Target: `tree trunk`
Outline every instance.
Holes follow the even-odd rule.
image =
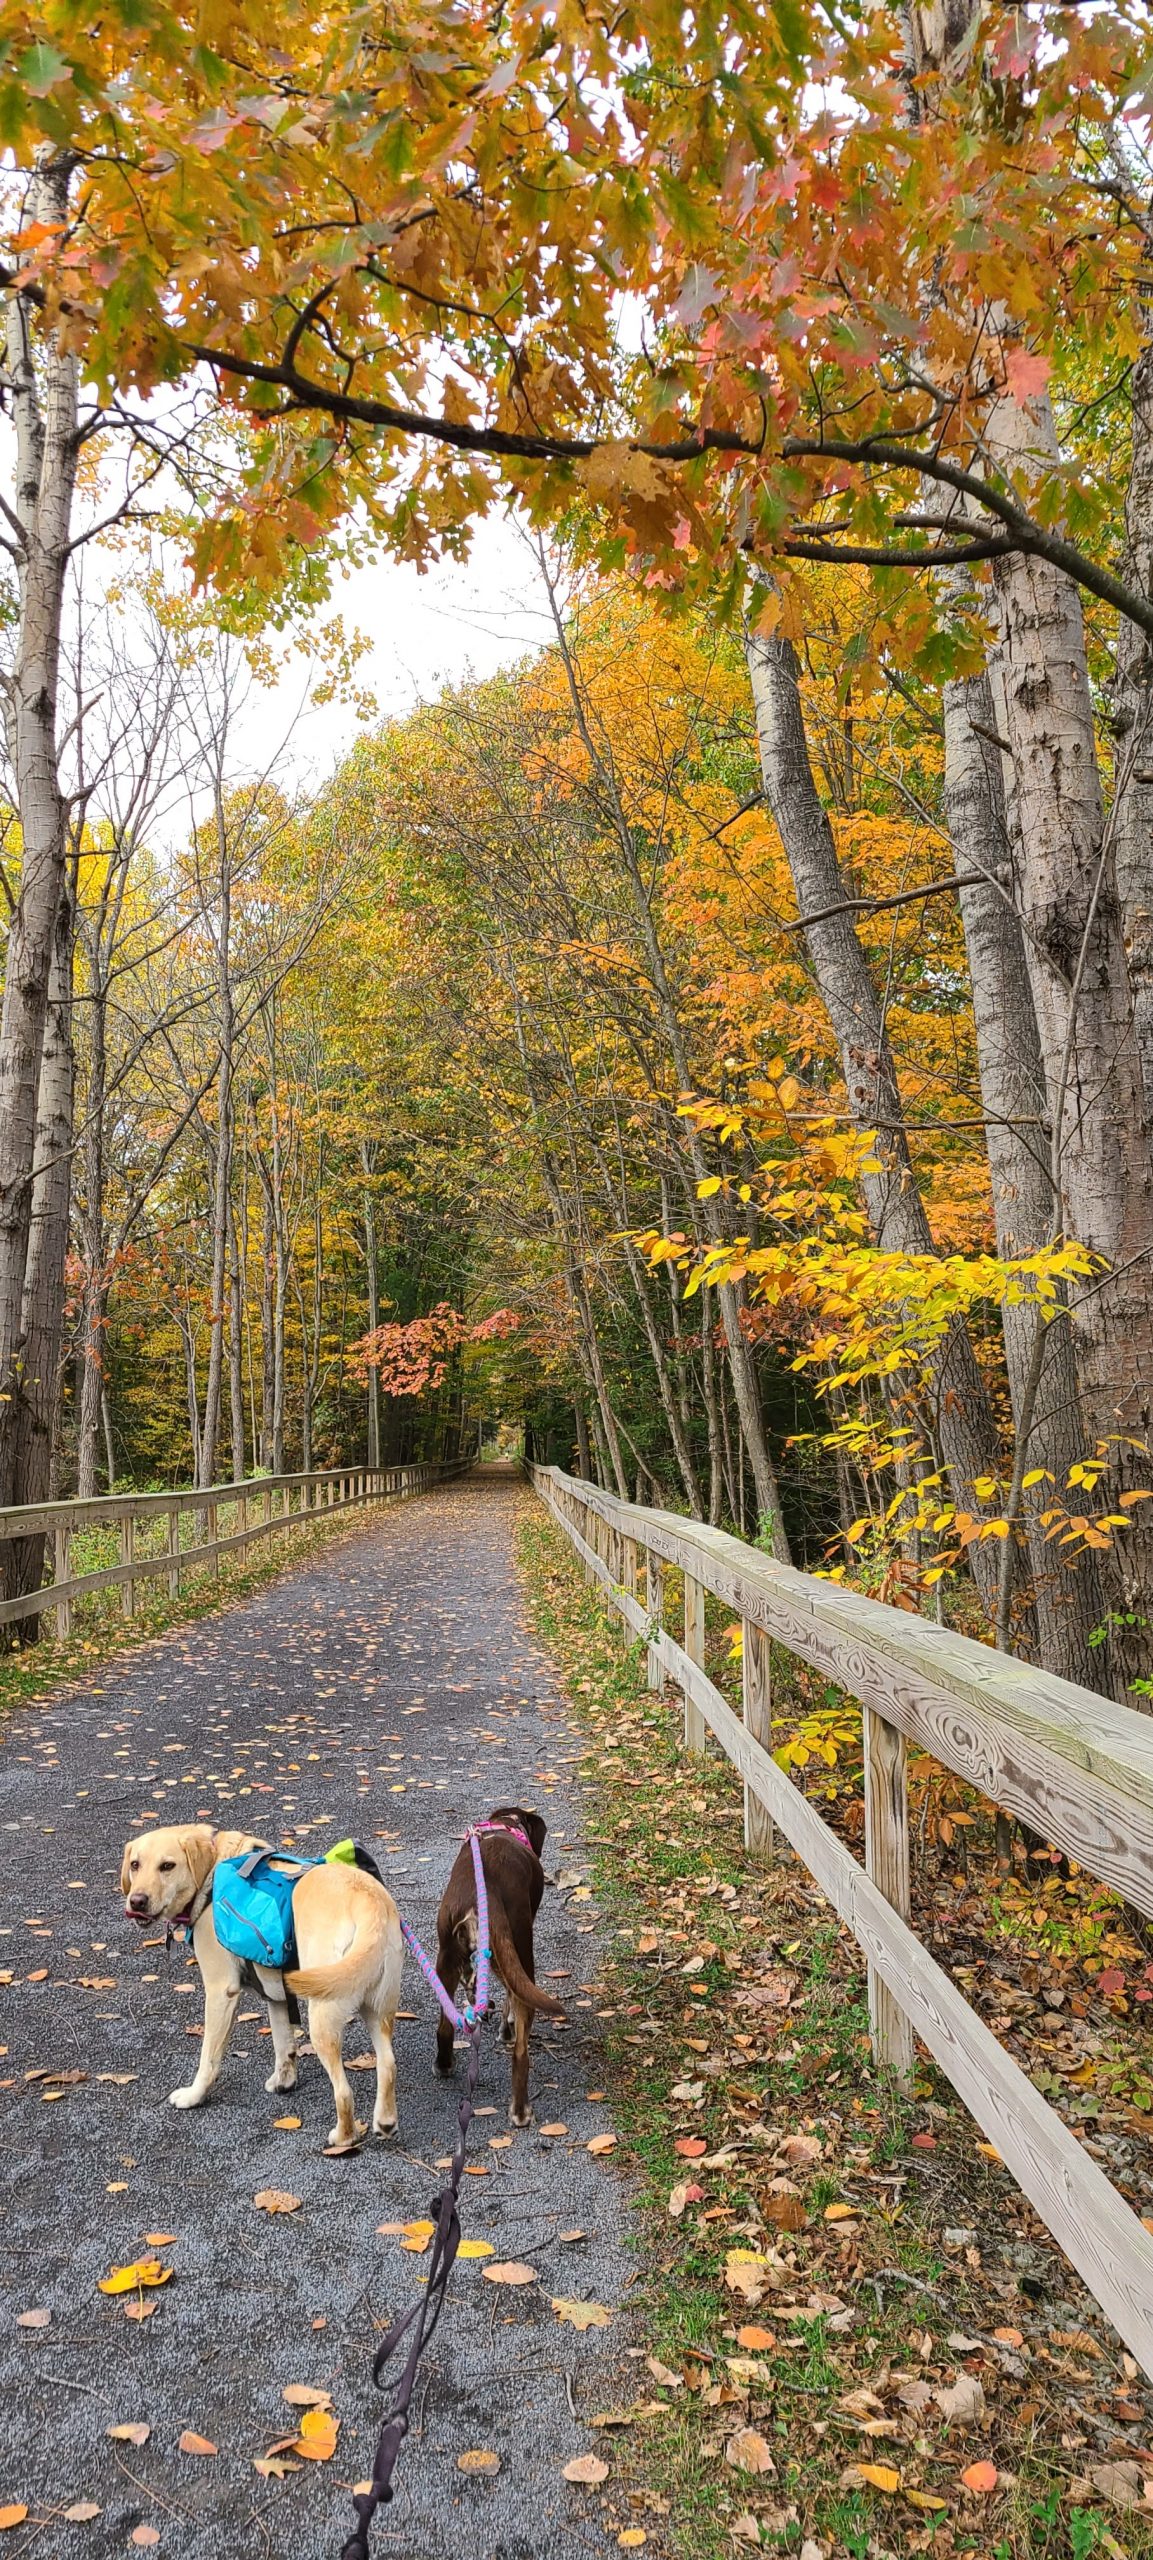
[[[229,1338],[228,1349],[233,1481],[244,1482],[246,1471],[246,1444],[243,1354],[243,1299],[238,1229],[235,1208],[230,1203],[229,1214]]]
[[[877,1246],[896,1253],[932,1254],[933,1240],[908,1148],[896,1067],[871,971],[848,914],[823,915],[821,911],[844,904],[845,886],[828,815],[816,791],[808,754],[795,653],[788,639],[747,634],[746,647],[766,801],[781,837],[802,917],[822,914],[805,938],[816,981],[840,1052],[850,1118],[857,1133],[876,1130],[879,1171],[862,1175],[866,1205]],[[956,1318],[931,1362],[934,1428],[957,1506],[978,1515],[991,1507],[974,1493],[976,1478],[999,1474],[1000,1450],[989,1402],[966,1327]],[[969,1551],[981,1596],[992,1616],[997,1603],[998,1565],[993,1542],[976,1541]]]
[[[71,895],[65,878],[56,928],[40,1069],[31,1216],[21,1319],[23,1353],[20,1396],[16,1420],[16,1472],[21,1502],[41,1505],[53,1495],[53,1455],[61,1378],[65,1266],[69,1229],[73,1119],[72,981],[74,920]],[[11,1595],[41,1588],[45,1540],[42,1534],[12,1544],[9,1589]],[[38,1620],[21,1621],[22,1642],[39,1632]]]
[[[1113,820],[1115,865],[1149,1128],[1153,1129],[1153,644],[1134,622],[1122,617],[1118,626],[1116,670],[1111,699],[1112,725],[1116,741],[1116,803]],[[1124,573],[1129,586],[1153,597],[1153,338],[1149,338],[1132,375],[1132,453],[1126,505]]]
[[[218,906],[216,938],[219,1063],[217,1077],[217,1119],[212,1206],[209,1348],[198,1483],[207,1487],[216,1480],[222,1399],[231,1220],[231,1176],[233,1141],[233,1077],[235,1024],[231,969],[231,857],[224,800],[223,775],[218,755],[215,777],[214,814],[218,872]]]
[[[978,1062],[998,1253],[1005,1260],[1035,1252],[1055,1235],[1055,1209],[1046,1121],[1045,1081],[1024,944],[1017,915],[995,702],[987,672],[944,687],[945,810],[958,875],[985,874],[959,891],[973,997]],[[1007,1374],[1017,1442],[1028,1470],[1043,1466],[1063,1489],[1071,1466],[1085,1452],[1071,1323],[1060,1315],[1044,1329],[1041,1366],[1033,1379],[1038,1317],[1032,1305],[1024,1303],[1001,1310]],[[1039,1515],[1052,1497],[1054,1484],[1042,1484],[1023,1495],[1041,1663],[1045,1668],[1095,1688],[1104,1665],[1087,1640],[1102,1614],[1098,1579],[1091,1553],[1074,1569],[1046,1539]]]
[[[377,1244],[374,1201],[369,1182],[369,1150],[365,1145],[361,1151],[365,1183],[363,1206],[369,1332],[375,1332],[380,1322]],[[368,1371],[367,1404],[367,1434],[368,1464],[371,1469],[379,1469],[381,1442],[380,1384],[378,1367],[370,1363]]]
[[[1022,853],[1022,922],[1047,1083],[1053,1170],[1065,1232],[1099,1258],[1105,1269],[1072,1293],[1082,1411],[1090,1438],[1110,1446],[1109,1509],[1127,1492],[1147,1489],[1150,1469],[1147,1441],[1153,1404],[1153,1169],[1145,1116],[1145,1093],[1129,983],[1112,847],[1105,821],[1079,590],[1043,560],[1013,556],[994,565],[1001,624],[999,657],[1005,734],[1012,753]],[[1117,1672],[1126,1684],[1153,1671],[1153,1631],[1148,1616],[1153,1573],[1153,1505],[1142,1501],[1099,1564],[1110,1609]],[[1029,417],[1006,398],[989,421],[990,445],[1007,472],[1028,478],[1057,455],[1055,428],[1046,400]]]
[[[101,1403],[104,1380],[108,1293],[104,1153],[107,1062],[107,994],[90,950],[87,1019],[88,1075],[84,1101],[82,1238],[85,1270],[81,1329],[77,1464],[77,1492],[80,1499],[91,1499],[97,1491],[97,1461],[101,1430]]]
[[[41,1061],[51,970],[66,870],[66,812],[60,788],[56,731],[62,611],[77,455],[78,361],[47,335],[33,348],[33,309],[27,298],[14,292],[7,303],[6,400],[17,443],[13,500],[18,558],[19,605],[13,669],[5,684],[5,716],[22,836],[20,889],[8,936],[0,1027],[0,1504],[20,1502],[18,1423],[26,1350],[23,1328]],[[66,162],[46,162],[29,182],[25,209],[28,220],[60,225],[67,215],[69,176]]]

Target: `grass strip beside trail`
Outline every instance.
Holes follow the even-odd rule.
[[[740,1781],[715,1745],[701,1759],[682,1750],[680,1700],[647,1691],[644,1652],[588,1583],[560,1530],[534,1505],[520,1528],[519,1557],[533,1629],[549,1649],[590,1747],[583,1772],[594,1891],[609,1939],[600,2009],[624,2164],[636,2180],[643,2272],[630,2296],[640,2328],[635,2397],[594,2420],[612,2474],[598,2494],[608,2540],[703,2560],[757,2548],[810,2560],[881,2560],[921,2552],[986,2560],[1134,2560],[1153,2551],[1153,2393],[971,2119],[927,2060],[907,2100],[871,2063],[863,1965],[855,1944],[792,1855],[759,1872],[745,1858]]]

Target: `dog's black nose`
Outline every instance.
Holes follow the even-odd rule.
[[[146,1893],[134,1892],[128,1898],[128,1908],[130,1912],[147,1916],[149,1906],[149,1898]]]

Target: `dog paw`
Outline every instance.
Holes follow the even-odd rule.
[[[511,2016],[506,2016],[501,2026],[501,2042],[507,2046],[513,2044],[515,2037],[515,2023]]]
[[[523,2112],[518,2113],[515,2109],[510,2109],[509,2122],[519,2129],[524,2129],[530,2126],[533,2120],[531,2107],[526,2107]]]
[[[454,2057],[452,2053],[443,2058],[438,2051],[435,2063],[435,2072],[442,2077],[451,2077],[454,2069]]]
[[[390,2120],[378,2122],[374,2116],[373,2123],[373,2134],[380,2139],[393,2139],[399,2134],[398,2118],[394,2115]]]
[[[194,2083],[175,2089],[170,2095],[169,2104],[180,2109],[190,2109],[199,2106],[207,2093],[198,2088]]]
[[[333,2127],[324,2146],[325,2156],[342,2156],[357,2150],[366,2138],[368,2129],[367,2123],[355,2119],[347,2135],[343,2134],[339,2126]]]
[[[274,2071],[265,2081],[265,2088],[268,2093],[285,2093],[297,2087],[297,2075],[295,2064],[283,2071]]]

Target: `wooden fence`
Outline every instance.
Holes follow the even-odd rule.
[[[624,1502],[554,1468],[533,1467],[534,1487],[627,1624],[646,1644],[650,1687],[672,1680],[683,1693],[686,1749],[701,1751],[709,1728],[745,1782],[745,1841],[751,1856],[772,1859],[779,1829],[853,1933],[867,1959],[870,2015],[875,2055],[907,2080],[916,2035],[939,2064],[1147,2375],[1153,2378],[1153,2236],[924,1948],[911,1928],[906,1763],[909,1739],[1153,1917],[1153,1720],[920,1619],[775,1562],[718,1529]],[[861,1701],[864,1730],[864,1869],[771,1756],[770,1639],[813,1666]],[[705,1592],[716,1594],[743,1623],[743,1716],[735,1714],[703,1668]],[[684,1643],[664,1627],[666,1567],[684,1575]]]
[[[419,1463],[376,1470],[344,1468],[271,1476],[199,1490],[181,1489],[157,1494],[129,1493],[0,1510],[0,1543],[43,1536],[54,1577],[37,1591],[0,1601],[0,1625],[51,1614],[58,1637],[71,1631],[74,1602],[119,1585],[126,1616],[135,1610],[137,1586],[146,1579],[167,1576],[169,1595],[178,1596],[183,1576],[245,1549],[256,1541],[289,1535],[295,1530],[368,1504],[418,1495],[465,1470],[469,1461]],[[106,1529],[115,1532],[119,1560],[79,1573],[73,1571],[73,1542],[81,1531]],[[137,1535],[139,1528],[161,1543],[160,1552],[148,1552]],[[194,1524],[193,1541],[182,1540],[182,1522]],[[233,1524],[222,1533],[221,1510],[233,1513]]]

